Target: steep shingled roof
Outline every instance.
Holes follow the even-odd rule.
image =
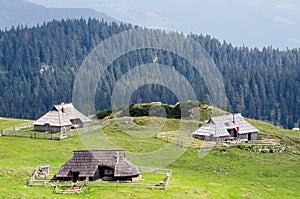
[[[130,162],[130,161],[125,158],[125,151],[121,150],[90,150],[92,151],[84,150],[79,151],[74,151],[72,159],[71,159],[60,169],[56,175],[56,177],[70,177],[70,171],[75,172],[79,172],[79,177],[92,177],[98,169],[98,166],[106,166],[110,167],[114,169],[114,177],[121,177],[136,176],[141,174],[141,170]]]
[[[76,109],[71,102],[70,104],[66,104],[54,105],[54,106],[51,111],[50,111],[34,122],[34,125],[43,125],[48,124],[51,126],[59,126],[57,127],[64,126],[68,126],[72,125],[72,122],[70,120],[79,118],[83,123],[89,122],[93,121],[87,117]]]
[[[227,115],[221,116],[216,116],[211,118],[210,121],[191,134],[195,135],[210,136],[217,137],[230,136],[229,132],[226,130],[230,129],[234,129],[238,127],[239,127],[239,129],[238,133],[240,134],[244,134],[254,132],[258,132],[258,130],[246,121],[244,119],[240,112],[236,114]]]

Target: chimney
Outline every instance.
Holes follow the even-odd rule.
[[[233,114],[233,123],[235,123],[235,114],[233,112],[232,116]]]

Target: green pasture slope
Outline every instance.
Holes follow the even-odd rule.
[[[72,157],[72,150],[84,149],[85,147],[80,137],[76,136],[62,141],[41,140],[28,138],[6,137],[0,137],[0,198],[173,198],[260,198],[299,198],[300,194],[300,158],[299,151],[288,150],[282,153],[267,153],[251,152],[235,147],[220,149],[216,149],[211,152],[204,158],[199,158],[199,152],[195,149],[189,149],[178,159],[166,168],[172,169],[173,173],[170,183],[166,191],[135,187],[85,187],[83,193],[74,195],[58,195],[53,193],[54,188],[48,187],[28,187],[27,183],[36,166],[42,163],[47,164],[51,164],[51,173],[55,173],[68,159]],[[152,137],[131,139],[132,137],[124,133],[112,122],[110,126],[107,127],[101,132],[106,134],[109,139],[124,149],[134,152],[141,152],[155,150],[166,144],[165,142]],[[299,135],[277,128],[265,123],[250,120],[250,122],[262,131],[262,136],[291,136],[300,137]],[[176,130],[177,121],[169,119],[164,130]],[[4,128],[1,121],[0,128]],[[143,178],[147,178],[146,174]],[[143,117],[140,122],[144,120]]]
[[[16,125],[24,124],[30,121],[28,120],[15,119],[9,118],[1,118],[0,116],[0,131],[5,129],[8,128],[12,127]]]

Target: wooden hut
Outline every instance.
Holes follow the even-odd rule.
[[[244,120],[243,116],[239,113],[237,114],[233,114],[229,115],[212,117],[207,123],[192,133],[192,136],[199,139],[210,141],[224,141],[232,139],[236,139],[246,141],[250,141],[257,140],[257,136],[259,132],[258,129],[257,129],[250,124]]]
[[[73,157],[64,165],[61,168],[56,175],[56,179],[64,181],[75,181],[79,180],[81,181],[87,179],[90,181],[93,181],[99,179],[107,180],[132,181],[137,181],[137,179],[141,179],[141,170],[125,158],[125,151],[121,150],[80,150],[73,152]]]
[[[51,132],[55,133],[60,132],[66,132],[73,128],[81,128],[89,126],[89,124],[93,121],[87,117],[76,109],[73,105],[72,103],[65,104],[63,103],[59,105],[54,105],[52,109],[36,121],[34,123],[34,128],[36,131]]]

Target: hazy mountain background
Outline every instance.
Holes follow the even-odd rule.
[[[5,28],[9,29],[13,26],[21,25],[34,26],[38,24],[43,24],[41,23],[51,21],[54,19],[59,19],[57,20],[68,18],[80,18],[82,17],[88,19],[89,17],[94,18],[102,19],[102,18],[106,21],[111,22],[116,20],[109,16],[103,13],[101,13],[91,9],[81,8],[47,8],[44,6],[36,4],[23,0],[0,0],[0,29],[5,29]]]
[[[208,34],[221,40],[225,40],[239,46],[258,47],[270,46],[283,49],[287,47],[292,48],[296,48],[300,47],[300,1],[296,0],[212,0],[181,0],[177,1],[169,0],[153,0],[149,1],[143,0],[67,0],[31,0],[29,1],[53,7],[71,7],[92,8],[100,12],[103,12],[119,20],[149,27],[161,27],[187,33]]]

